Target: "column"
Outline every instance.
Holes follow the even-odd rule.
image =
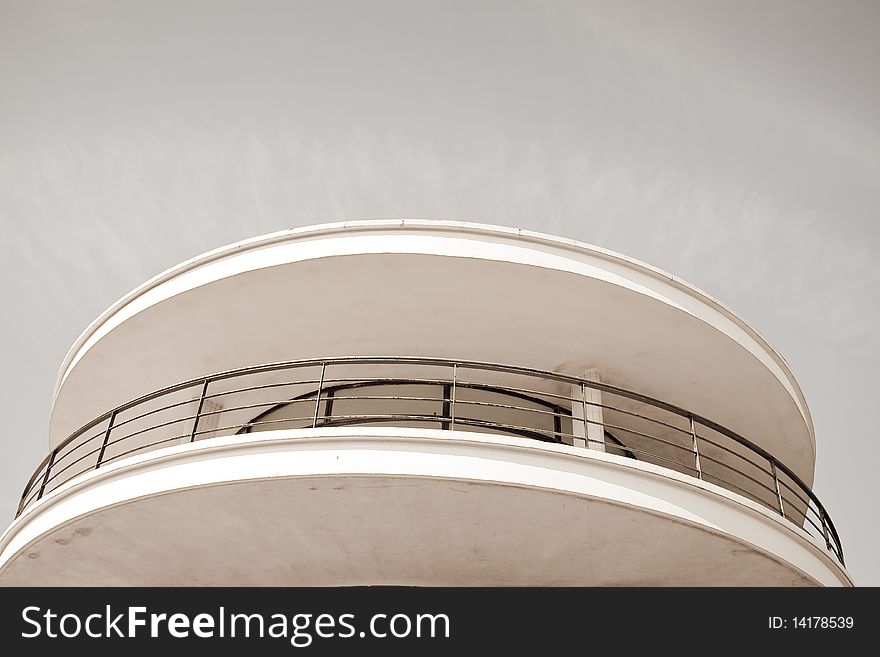
[[[605,451],[605,440],[601,391],[584,385],[575,385],[572,390],[572,397],[576,400],[572,402],[572,432],[575,436],[573,440],[574,446],[585,447],[599,451]],[[589,381],[600,382],[599,372],[594,367],[585,371],[584,378]]]

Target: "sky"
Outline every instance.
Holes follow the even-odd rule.
[[[873,419],[879,388],[880,247],[880,3],[870,0],[692,0],[495,2],[192,0],[0,0],[0,366],[0,412],[5,419],[0,462],[0,525],[12,518],[21,490],[47,448],[47,429],[53,385],[63,357],[80,332],[105,308],[148,278],[203,251],[255,235],[316,223],[386,217],[456,219],[526,228],[582,240],[646,261],[703,288],[747,320],[784,356],[803,389],[814,419],[817,439],[816,490],[841,534],[849,571],[858,585],[880,585],[877,551],[880,444]]]

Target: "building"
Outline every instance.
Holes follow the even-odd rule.
[[[812,492],[816,445],[807,403],[784,361],[753,329],[718,302],[669,274],[602,249],[537,233],[465,223],[397,220],[332,224],[287,231],[234,244],[187,261],[139,287],[101,315],[76,342],[61,367],[50,421],[50,451],[25,487],[17,516],[0,540],[0,582],[7,585],[850,585],[840,540],[826,509]]]

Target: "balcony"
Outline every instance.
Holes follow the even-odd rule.
[[[640,462],[727,490],[733,498],[761,506],[811,536],[843,566],[844,556],[838,533],[820,501],[792,469],[750,440],[710,419],[646,395],[595,380],[525,367],[421,357],[335,357],[323,359],[281,362],[226,371],[170,386],[116,407],[83,426],[54,448],[35,471],[22,494],[18,515],[38,504],[41,499],[81,476],[146,452],[220,438],[231,439],[270,431],[299,430],[313,439],[316,430],[339,427],[371,426],[501,435],[566,446],[604,455],[622,464]]]
[[[806,400],[783,358],[749,325],[714,299],[669,274],[597,247],[525,231],[458,222],[378,220],[306,227],[243,241],[191,259],[145,283],[108,309],[78,338],[60,367],[49,426],[49,453],[24,490],[17,517],[0,539],[0,584],[215,585],[706,585],[849,586],[839,537],[825,509],[812,492],[816,441]]]

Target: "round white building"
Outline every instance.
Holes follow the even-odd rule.
[[[466,223],[398,220],[341,223],[291,230],[231,245],[185,262],[133,291],[98,318],[77,341],[61,366],[50,422],[50,451],[24,490],[17,516],[0,540],[0,584],[20,585],[850,585],[837,532],[825,508],[811,491],[815,460],[814,431],[802,392],[781,357],[748,325],[704,292],[652,267],[589,245],[525,231]]]

